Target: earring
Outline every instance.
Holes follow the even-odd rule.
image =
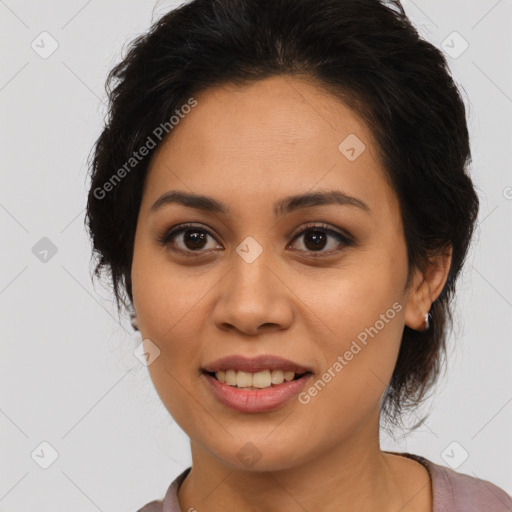
[[[425,330],[428,330],[429,328],[429,316],[431,317],[430,313],[426,313],[424,316],[425,328]]]
[[[132,328],[136,331],[139,331],[138,325],[137,318],[135,311],[132,309],[130,312],[130,320]]]

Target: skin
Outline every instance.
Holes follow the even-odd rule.
[[[382,453],[379,444],[379,412],[382,396],[394,370],[404,325],[422,331],[425,316],[446,282],[451,252],[439,257],[424,273],[415,270],[412,286],[406,290],[407,254],[397,196],[387,183],[372,133],[357,114],[313,82],[280,75],[241,87],[230,85],[208,89],[195,96],[198,103],[157,150],[150,163],[137,225],[132,266],[133,302],[143,339],[150,339],[162,352],[147,369],[165,407],[191,440],[193,468],[178,491],[181,510],[235,511],[241,510],[427,512],[432,510],[431,481],[423,465],[402,456]],[[375,324],[397,301],[402,307],[328,385],[305,405],[294,400],[276,411],[261,413],[240,413],[221,404],[210,391],[199,369],[211,361],[230,355],[275,354],[313,369],[315,382],[347,349],[364,329]],[[275,218],[272,209],[274,202],[289,195],[330,189],[341,190],[366,202],[371,212],[347,205],[315,206]],[[173,203],[151,213],[153,202],[171,189],[211,196],[230,208],[230,215],[207,213]],[[347,246],[326,232],[325,245],[315,252],[307,233],[294,238],[309,223],[322,223],[352,236],[356,243]],[[199,256],[186,233],[179,234],[164,248],[156,239],[172,227],[188,222],[209,232]],[[350,134],[356,134],[367,148],[352,162],[337,147]],[[249,235],[264,249],[254,262],[248,263],[234,250]],[[262,456],[251,468],[243,464],[236,454],[250,441]],[[172,251],[173,246],[193,254],[189,258]]]

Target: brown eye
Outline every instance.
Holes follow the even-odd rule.
[[[187,256],[198,256],[210,252],[207,247],[209,238],[215,239],[208,230],[191,224],[185,224],[177,227],[165,232],[158,240],[159,244],[175,252],[183,254]],[[327,256],[336,252],[340,245],[349,246],[353,244],[352,239],[339,232],[332,229],[327,225],[321,224],[309,225],[294,237],[293,242],[302,238],[304,249],[298,249],[299,251],[313,257]],[[212,243],[210,249],[223,248]]]
[[[308,250],[312,250],[314,251],[323,249],[327,243],[328,235],[321,231],[317,230],[308,230],[304,235],[305,245]]]
[[[196,230],[189,230],[183,231],[184,236],[183,238],[183,242],[186,247],[191,250],[202,249],[206,242],[207,235],[204,231],[195,229]]]
[[[334,253],[341,243],[345,246],[349,246],[353,243],[351,239],[339,232],[332,229],[326,225],[315,225],[309,225],[297,235],[294,237],[294,241],[302,238],[304,241],[302,245],[306,248],[298,250],[312,254],[307,254],[315,257]],[[325,252],[323,249],[329,246],[329,238],[338,240],[331,244]]]
[[[169,248],[174,251],[182,253],[188,256],[194,256],[194,253],[203,253],[208,251],[204,250],[208,243],[208,237],[213,238],[213,236],[206,230],[193,225],[183,225],[175,229],[165,232],[163,236],[159,238],[158,243]],[[215,248],[216,246],[211,247]]]

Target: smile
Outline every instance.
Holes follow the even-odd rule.
[[[262,354],[254,357],[249,357],[241,355],[232,355],[212,362],[201,368],[201,375],[204,380],[209,391],[223,405],[240,412],[249,413],[268,412],[284,407],[297,397],[312,377],[313,369],[276,355]]]
[[[233,387],[248,389],[263,389],[279,385],[286,381],[286,383],[301,377],[304,373],[300,374],[292,371],[286,371],[279,369],[269,370],[265,370],[254,373],[243,371],[237,371],[232,369],[225,371],[219,371],[213,374],[218,381]]]

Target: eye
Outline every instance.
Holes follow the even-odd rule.
[[[177,228],[164,232],[163,236],[159,237],[158,243],[163,246],[174,246],[175,244],[174,239],[176,238],[182,243],[181,247],[170,247],[173,251],[182,253],[187,256],[195,256],[194,252],[207,252],[200,250],[205,248],[208,237],[212,237],[208,230],[196,226],[191,224],[185,224]],[[177,236],[182,234],[186,236]]]
[[[301,238],[305,239],[302,245],[307,249],[300,249],[298,250],[308,252],[307,256],[316,257],[329,255],[335,252],[340,245],[349,246],[353,244],[353,240],[347,236],[335,230],[324,224],[310,224],[304,229],[294,236],[294,241]],[[322,251],[325,247],[329,245],[329,237],[337,240],[337,243],[331,243],[331,249],[326,251]]]
[[[301,231],[293,236],[293,241],[304,238],[303,245],[306,249],[299,249],[299,252],[305,252],[312,257],[324,256],[332,254],[340,245],[349,246],[353,244],[353,240],[347,236],[335,230],[324,224],[309,224]],[[169,247],[172,251],[181,253],[187,256],[197,256],[200,254],[193,254],[212,252],[208,250],[203,250],[208,244],[208,237],[214,238],[208,230],[191,224],[185,224],[167,231],[157,239],[159,244],[165,247]],[[323,251],[324,247],[329,246],[329,238],[338,240],[331,244],[330,250]],[[176,240],[181,242],[181,246],[176,244]],[[215,249],[214,243],[210,249]]]

